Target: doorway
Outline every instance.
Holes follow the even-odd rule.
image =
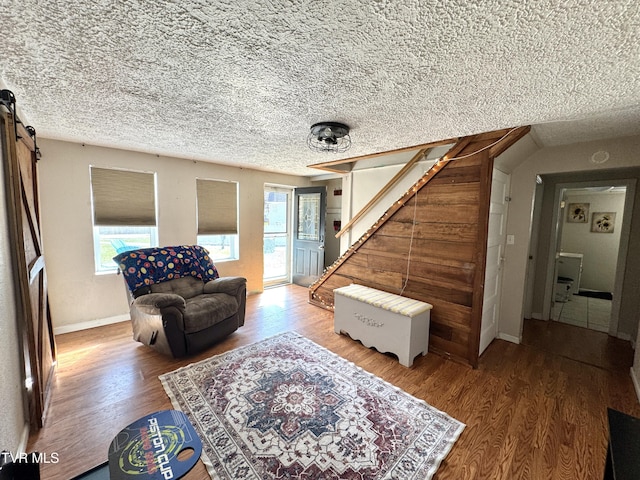
[[[554,291],[552,296],[551,319],[559,322],[608,333],[611,328],[611,317],[617,265],[619,253],[627,186],[621,185],[603,185],[574,188],[562,188],[560,194],[560,209],[555,256],[555,277]]]
[[[633,323],[634,317],[628,313],[635,301],[629,291],[630,269],[636,268],[635,260],[629,256],[631,233],[631,214],[634,208],[636,192],[636,170],[619,170],[578,172],[544,175],[539,175],[534,205],[530,247],[530,268],[527,287],[527,302],[525,306],[525,318],[550,321],[555,301],[557,282],[556,258],[562,248],[568,253],[582,253],[579,245],[561,247],[562,230],[571,224],[567,219],[569,205],[563,197],[565,189],[576,189],[595,188],[626,187],[624,206],[621,212],[617,212],[613,227],[620,232],[617,258],[609,261],[615,265],[614,279],[608,333],[630,341],[635,331]],[[596,212],[591,205],[582,222],[581,241],[585,241],[587,237],[604,239],[613,234],[590,232],[594,213],[607,213],[595,204]],[[581,277],[578,288],[599,290],[604,287],[590,286]],[[560,208],[562,200],[566,208]]]
[[[521,340],[523,344],[543,346],[561,355],[584,363],[601,366],[603,352],[625,352],[622,358],[611,360],[621,364],[628,362],[632,336],[635,337],[634,322],[637,326],[633,279],[638,274],[636,257],[631,254],[631,246],[635,241],[631,234],[632,213],[637,202],[636,185],[638,174],[636,169],[558,173],[538,176],[532,217],[525,313]],[[586,300],[581,296],[570,293],[570,300],[561,306],[573,319],[564,322],[558,321],[556,294],[558,272],[557,261],[560,253],[583,255],[580,277],[567,275],[575,281],[578,292],[582,290],[602,291],[612,289],[610,307],[604,312],[610,322],[588,320],[588,304],[578,315],[565,309],[577,308],[572,302]],[[594,267],[587,265],[599,257],[593,255],[588,243],[594,239],[602,246],[604,241],[613,238],[613,233],[591,232],[594,214],[607,213],[610,208],[591,197],[581,198],[577,195],[621,191],[624,186],[624,204],[614,208],[616,215],[613,224],[614,232],[619,234],[616,255],[607,257],[607,268],[613,268],[613,288],[594,284],[584,270]],[[580,231],[571,240],[573,227],[581,227]],[[585,216],[573,222],[568,219],[570,215]],[[596,263],[596,272],[603,271],[602,263]],[[601,328],[587,328],[591,324],[602,323]],[[589,203],[587,207],[574,204]],[[599,308],[592,305],[592,313]],[[578,324],[577,315],[583,323]]]
[[[291,201],[294,188],[271,185],[265,185],[264,192],[264,222],[263,245],[263,286],[271,286],[291,283]]]

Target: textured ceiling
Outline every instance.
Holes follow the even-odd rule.
[[[0,78],[15,94],[22,112],[40,136],[305,175],[319,174],[305,165],[378,152],[507,127],[533,124],[536,139],[546,146],[640,133],[640,2],[636,0],[491,1],[445,0],[229,0],[215,1],[55,0],[4,0],[0,9]],[[340,156],[312,153],[305,144],[310,125],[323,120],[342,121],[352,127],[352,149]]]

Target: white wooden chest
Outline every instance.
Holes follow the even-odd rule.
[[[361,341],[366,347],[374,347],[381,352],[390,352],[397,355],[401,364],[407,367],[411,366],[415,357],[420,353],[424,355],[428,352],[430,312],[432,305],[427,303],[360,285],[353,284],[334,290],[334,331],[338,334],[345,331],[351,338]]]

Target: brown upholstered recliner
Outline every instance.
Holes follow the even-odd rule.
[[[128,251],[114,257],[125,277],[130,295],[130,310],[134,339],[159,351],[177,358],[196,353],[207,348],[244,325],[246,300],[246,279],[242,277],[219,277],[205,250],[197,245]]]

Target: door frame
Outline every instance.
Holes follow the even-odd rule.
[[[622,186],[626,187],[625,201],[621,231],[619,248],[617,261],[609,331],[609,335],[618,337],[618,328],[625,269],[628,254],[631,220],[636,189],[636,179],[605,179],[603,180],[583,181],[559,183],[555,184],[553,214],[551,220],[551,229],[549,251],[546,274],[542,316],[544,320],[550,320],[554,297],[556,253],[559,249],[564,209],[561,208],[562,193],[566,189],[605,186]]]

